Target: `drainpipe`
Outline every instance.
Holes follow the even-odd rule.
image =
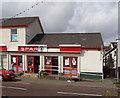
[[[9,51],[8,53],[8,71],[9,69]]]
[[[117,77],[117,81],[119,81],[119,75],[118,62],[118,51],[119,53],[118,49],[118,45],[117,44],[116,55],[116,59],[117,57],[116,61],[116,65]]]

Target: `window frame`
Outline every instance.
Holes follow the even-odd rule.
[[[12,28],[11,30],[11,36],[10,34],[11,38],[11,42],[18,42],[18,37],[17,28]],[[17,39],[15,40],[13,40],[12,36],[15,35],[17,36]],[[12,30],[15,30],[14,33]]]

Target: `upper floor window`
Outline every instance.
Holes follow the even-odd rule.
[[[17,29],[11,29],[11,41],[17,41]]]

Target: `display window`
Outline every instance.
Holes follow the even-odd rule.
[[[6,69],[7,69],[7,55],[1,55],[1,66]]]
[[[12,55],[11,58],[11,68],[9,69],[12,69],[12,65],[13,63],[13,68],[15,72],[23,72],[23,65],[22,60],[22,56],[20,56]]]
[[[48,72],[49,75],[54,74],[58,74],[58,57],[56,55],[55,57],[45,56],[45,71]]]
[[[64,75],[68,75],[72,74],[72,76],[77,76],[77,65],[78,67],[77,61],[77,57],[64,57],[63,60],[63,66],[64,64],[63,69],[64,73],[63,71]]]

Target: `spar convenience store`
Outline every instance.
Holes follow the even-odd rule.
[[[6,20],[7,22],[4,21],[2,26],[0,26],[2,40],[1,41],[0,50],[2,51],[1,54],[1,64],[4,68],[9,69],[11,68],[11,63],[14,62],[14,68],[15,72],[26,73],[38,73],[39,69],[40,71],[42,70],[46,71],[50,75],[57,75],[59,74],[65,76],[70,76],[70,71],[71,69],[72,76],[75,77],[85,78],[96,79],[103,79],[103,64],[102,60],[103,54],[103,44],[102,37],[100,33],[54,33],[48,34],[44,33],[39,17],[22,17],[18,18],[14,18]]]

